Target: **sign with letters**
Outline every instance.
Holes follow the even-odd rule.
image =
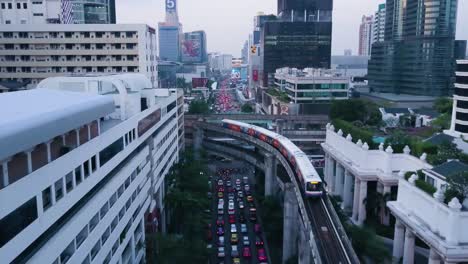
[[[175,12],[176,10],[176,0],[166,0],[166,11],[171,11]]]

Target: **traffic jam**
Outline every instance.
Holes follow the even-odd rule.
[[[208,225],[207,232],[207,239],[209,247],[213,249],[214,254],[212,263],[268,263],[268,259],[264,243],[264,238],[261,226],[257,218],[257,210],[248,177],[235,173],[241,169],[233,169],[223,168],[217,170],[216,175],[210,182],[213,193],[208,194],[213,200],[213,221]]]
[[[232,93],[232,89],[228,88],[230,84],[228,78],[220,83],[220,87],[219,91],[216,95],[215,106],[214,104],[216,113],[226,113],[230,112],[234,113],[240,111],[240,107],[235,97]]]

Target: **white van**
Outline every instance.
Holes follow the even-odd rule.
[[[220,204],[222,203],[218,204],[218,213],[219,215],[223,215],[224,213],[224,204]]]

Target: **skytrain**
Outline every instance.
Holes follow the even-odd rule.
[[[322,181],[306,154],[301,150],[287,138],[271,131],[260,127],[227,119],[222,119],[223,127],[231,130],[243,133],[267,143],[280,151],[280,152],[289,163],[299,179],[305,194],[308,197],[319,197],[323,195],[323,188]]]

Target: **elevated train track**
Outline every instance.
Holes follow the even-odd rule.
[[[294,186],[297,201],[298,201],[300,216],[303,223],[304,223],[306,236],[312,253],[314,263],[347,264],[353,264],[360,263],[345,233],[333,208],[326,194],[322,198],[312,199],[306,199],[299,181],[290,164],[278,150],[272,146],[260,140],[241,133],[224,128],[218,125],[198,121],[197,126],[199,129],[219,132],[252,143],[273,154],[279,160],[286,170]]]

